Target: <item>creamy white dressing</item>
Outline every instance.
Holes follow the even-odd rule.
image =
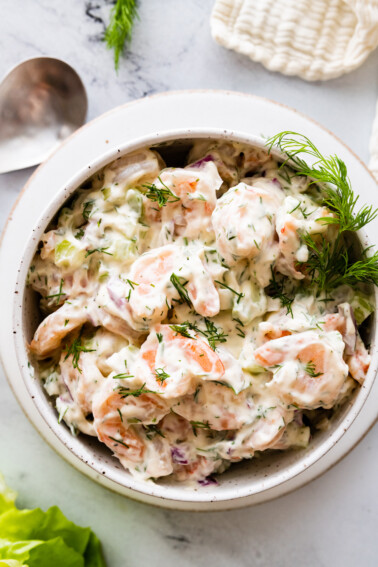
[[[282,168],[265,151],[234,143],[202,141],[194,145],[183,168],[166,168],[159,154],[146,148],[114,161],[88,183],[60,213],[55,227],[47,232],[29,270],[29,283],[41,296],[41,308],[46,314],[30,346],[48,395],[54,398],[59,416],[73,431],[96,436],[112,450],[126,469],[144,479],[172,476],[179,481],[196,480],[205,484],[210,474],[223,472],[232,462],[252,458],[256,452],[308,446],[311,428],[331,417],[324,412],[340,405],[365,376],[371,358],[356,328],[374,309],[368,292],[342,286],[329,298],[309,294],[301,266],[309,258],[304,234],[318,234],[332,240],[336,228],[319,220],[332,214],[318,203],[318,190],[303,177],[298,177],[286,166]],[[295,296],[289,307],[272,294],[272,277],[287,278]]]

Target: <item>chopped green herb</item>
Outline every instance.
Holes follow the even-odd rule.
[[[170,377],[170,375],[166,373],[164,369],[162,368],[156,368],[155,370],[155,374],[156,380],[162,384],[166,379]]]
[[[126,388],[122,386],[117,387],[116,390],[118,390],[119,395],[124,398],[130,396],[138,397],[142,395],[142,394],[146,394],[150,393],[154,394],[157,392],[145,388],[145,382],[140,388],[133,390]]]
[[[56,298],[56,304],[59,304],[60,300],[61,297],[66,295],[63,291],[62,293],[62,288],[64,283],[64,279],[63,278],[60,280],[60,284],[58,293],[46,296],[46,299],[55,298]]]
[[[235,290],[226,284],[217,280],[215,280],[215,283],[217,283],[223,287],[229,290],[237,296],[238,298],[236,303],[238,304],[243,297],[244,297],[244,293],[240,293]]]
[[[312,362],[314,361],[309,361],[305,366],[305,371],[310,377],[315,378],[320,376],[324,374],[321,372],[316,373],[316,368],[314,363]]]
[[[79,362],[80,356],[82,352],[93,352],[97,349],[91,349],[86,347],[81,344],[81,333],[78,338],[74,339],[74,340],[71,344],[66,352],[66,356],[65,356],[64,360],[67,360],[69,356],[72,356],[72,364],[73,368],[77,369],[81,373],[83,372],[79,366]]]
[[[109,255],[114,255],[111,253],[107,252],[109,245],[108,247],[91,249],[86,251],[85,258],[97,252],[99,253],[103,253]]]
[[[107,436],[116,443],[121,445],[125,447],[125,448],[129,448],[129,445],[128,445],[124,442],[121,440],[115,438],[111,436]]]
[[[146,197],[152,201],[157,203],[160,209],[168,204],[166,203],[171,203],[176,202],[180,200],[169,188],[166,184],[165,185],[159,176],[158,178],[163,187],[161,188],[157,187],[154,183],[148,183],[141,185],[147,190]]]
[[[173,285],[176,289],[179,295],[180,299],[186,303],[191,307],[191,303],[187,289],[185,288],[186,284],[187,286],[188,280],[185,280],[183,284],[182,282],[183,278],[176,275],[176,274],[172,273],[170,280]]]

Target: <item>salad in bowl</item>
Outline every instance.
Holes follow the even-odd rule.
[[[42,318],[28,347],[34,366],[57,412],[57,419],[74,434],[93,436],[103,443],[135,478],[157,481],[168,477],[176,481],[208,485],[234,463],[279,451],[304,450],[318,433],[329,428],[333,418],[363,383],[370,364],[369,339],[369,317],[375,308],[373,288],[378,282],[378,254],[363,248],[355,233],[377,216],[371,206],[359,207],[347,176],[345,164],[336,157],[323,157],[307,137],[285,131],[269,140],[265,149],[238,142],[223,140],[195,140],[178,162],[172,163],[159,148],[145,147],[118,158],[87,180],[60,209],[44,234],[28,271],[28,285],[39,295]],[[310,167],[303,158],[307,153],[317,160]]]

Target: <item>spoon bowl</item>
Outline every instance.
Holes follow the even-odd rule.
[[[0,174],[33,166],[44,161],[59,144],[74,131],[84,124],[87,111],[87,97],[84,85],[75,70],[66,63],[58,59],[46,57],[40,57],[27,60],[13,68],[5,77],[0,85]]]

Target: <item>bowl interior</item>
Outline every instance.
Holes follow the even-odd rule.
[[[133,478],[112,455],[107,447],[95,439],[82,434],[74,438],[65,423],[57,424],[57,414],[37,376],[37,372],[29,360],[28,371],[24,371],[24,381],[35,404],[49,426],[55,433],[57,443],[62,442],[81,460],[100,474],[127,488],[164,498],[189,501],[195,498],[204,501],[221,500],[255,494],[292,478],[317,460],[334,445],[359,412],[370,389],[374,377],[376,363],[372,366],[364,386],[355,390],[353,395],[334,415],[331,426],[327,431],[316,431],[307,449],[284,451],[271,451],[247,461],[232,465],[228,470],[217,478],[219,487],[186,487],[168,479],[159,480],[156,484],[139,481]],[[161,139],[158,144],[144,141],[107,157],[90,168],[91,175],[116,158],[140,147],[147,146],[157,149],[169,166],[180,166],[196,138],[214,138],[207,134],[191,136],[187,134],[175,139]],[[37,294],[31,289],[24,285],[22,309],[23,343],[29,343],[41,319]],[[50,205],[39,224],[36,232],[37,242],[60,207],[88,177],[88,167],[58,195],[60,201]],[[372,316],[366,331],[372,350],[374,350],[376,331],[375,321]],[[25,257],[25,264],[29,265],[35,252],[35,246],[31,245]],[[223,134],[222,138],[244,141],[234,134]],[[260,147],[264,146],[263,140],[254,139],[251,145]]]

